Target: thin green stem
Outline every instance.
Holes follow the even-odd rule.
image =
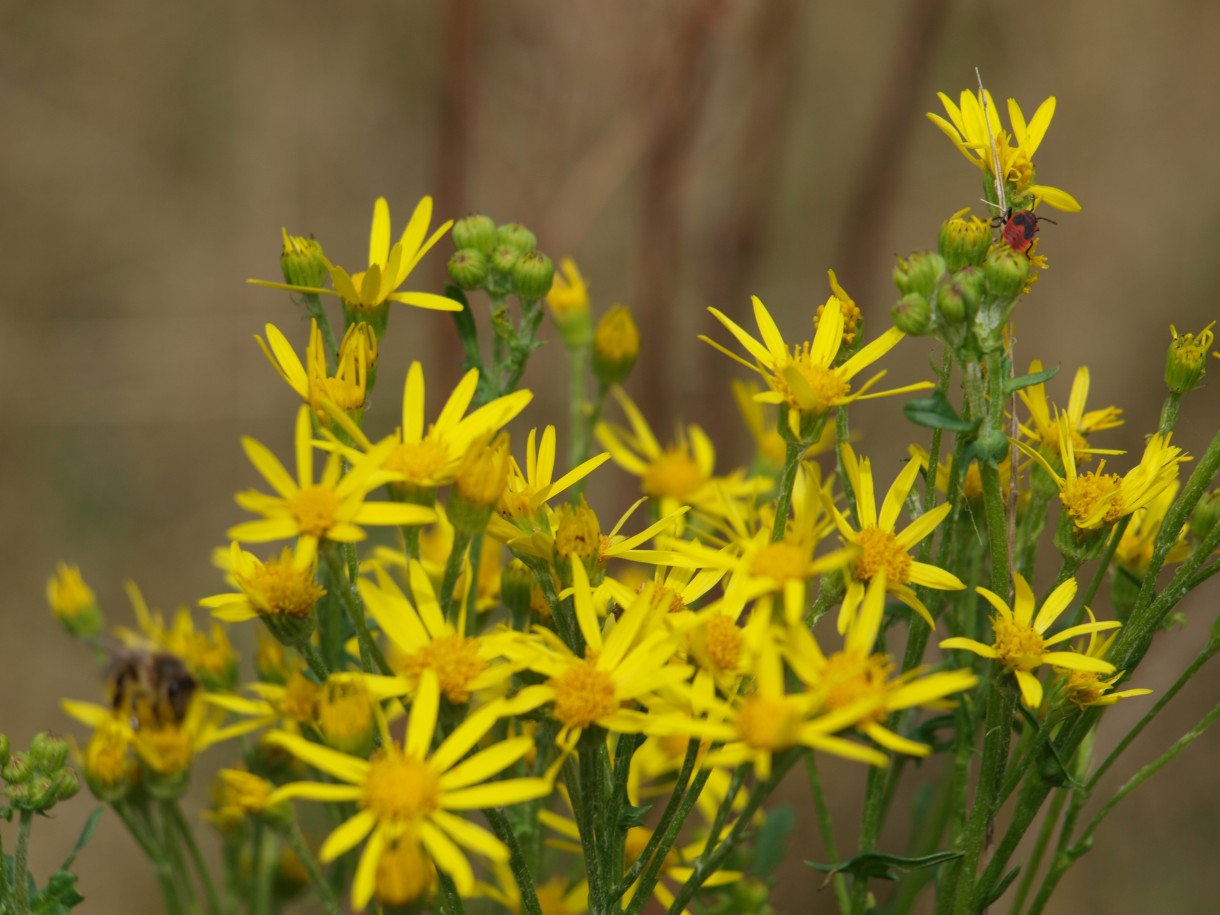
[[[294,818],[280,829],[280,833],[297,858],[305,868],[316,891],[320,897],[327,915],[341,915],[341,905],[330,882],[326,877],[295,819]]]
[[[33,819],[33,811],[21,810],[19,817],[18,828],[13,867],[14,892],[13,896],[15,912],[19,915],[30,915],[29,895],[29,882],[27,878],[29,845]],[[4,862],[0,861],[0,867]]]
[[[602,800],[604,796],[599,749],[604,753],[604,735],[599,728],[588,728],[582,733],[577,751],[577,778],[580,793],[573,798],[589,886],[589,907],[591,915],[607,915],[608,893],[598,823],[603,815]]]
[[[568,457],[570,467],[576,467],[586,458],[592,431],[586,411],[586,366],[589,349],[588,345],[582,345],[568,348],[569,374],[569,415],[570,431]]]
[[[833,820],[828,807],[814,752],[806,754],[806,766],[811,793],[813,798],[820,831],[829,861],[836,862],[840,860],[834,835]],[[835,872],[831,879],[839,912],[845,915],[849,911],[851,903],[845,878],[841,872]]]
[[[437,877],[441,890],[445,915],[466,915],[461,898],[451,877],[444,871],[437,869]]]
[[[986,462],[980,462],[979,469],[982,483],[985,519],[988,532],[992,591],[1006,598],[1012,588],[1012,577],[1009,556],[1008,533],[1004,496],[997,467]]]
[[[1163,404],[1161,412],[1158,433],[1163,436],[1170,434],[1175,429],[1178,419],[1182,394],[1175,392],[1170,392]]]
[[[859,838],[857,846],[859,855],[875,851],[885,804],[886,785],[885,770],[870,765],[867,775]],[[851,915],[865,915],[868,903],[868,877],[862,874],[853,876],[851,900]]]
[[[516,835],[503,811],[499,808],[488,808],[483,811],[495,835],[508,847],[510,854],[509,864],[519,891],[522,915],[543,915],[537,895],[533,878]]]
[[[209,912],[213,915],[220,915],[221,909],[215,884],[210,871],[201,853],[190,826],[183,815],[177,800],[168,800],[161,803],[162,816],[169,819],[177,833],[180,841],[185,848],[204,893]]]
[[[788,441],[785,456],[785,464],[779,482],[779,487],[776,497],[776,504],[774,521],[772,533],[772,542],[778,542],[783,539],[786,528],[796,474],[800,461],[800,457],[804,449],[800,442]]]
[[[143,817],[139,818],[126,802],[120,801],[113,804],[112,808],[124,824],[130,834],[153,864],[161,888],[167,915],[179,915],[182,910],[178,895],[178,886],[174,880],[172,870],[165,858],[163,850],[157,841],[150,835],[152,831],[151,826]]]
[[[458,528],[454,532],[454,536],[443,574],[439,594],[443,615],[451,625],[456,625],[460,604],[460,598],[456,593],[457,583],[462,571],[468,548],[471,543],[472,535],[470,531]]]
[[[1060,791],[1055,794],[1044,818],[1043,823],[1027,862],[1023,865],[1021,879],[1011,909],[1012,914],[1020,912],[1032,887],[1043,857],[1049,845],[1068,793]]]
[[[322,336],[324,347],[328,372],[333,373],[336,369],[338,348],[328,316],[318,296],[306,293],[302,296],[308,316],[316,321]]]
[[[9,882],[7,869],[4,865],[6,858],[3,849],[3,837],[0,833],[0,911],[3,911],[12,905],[11,888]]]
[[[965,841],[958,879],[954,910],[957,915],[971,915],[978,910],[975,889],[984,885],[975,881],[975,872],[987,844],[992,820],[996,809],[996,799],[1003,779],[1010,741],[1012,720],[1016,697],[1015,690],[1006,678],[993,678],[990,684],[985,725],[984,741],[974,805],[967,820]]]
[[[385,675],[392,675],[393,671],[377,644],[368,625],[362,598],[345,570],[339,552],[329,544],[323,551],[335,591],[355,629],[362,656],[362,661],[368,673],[376,672]]]
[[[161,847],[173,871],[175,883],[181,888],[186,911],[192,915],[197,915],[201,910],[198,900],[191,886],[189,874],[173,819],[167,809],[168,802],[159,802],[158,807],[161,824]]]
[[[253,833],[253,850],[252,873],[253,877],[252,896],[252,915],[270,915],[272,908],[272,893],[276,863],[271,832],[260,824],[256,824]]]

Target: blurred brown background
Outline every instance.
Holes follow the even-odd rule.
[[[1101,444],[1136,449],[1156,420],[1169,322],[1193,332],[1218,316],[1220,197],[1216,151],[1220,138],[1220,4],[1001,2],[540,2],[366,3],[274,2],[56,4],[0,1],[0,417],[0,552],[7,594],[0,608],[0,728],[23,744],[38,727],[69,728],[57,698],[97,696],[98,674],[44,610],[43,584],[59,558],[79,562],[114,620],[127,618],[120,582],[134,576],[154,604],[169,609],[219,589],[208,553],[239,515],[230,494],[255,481],[237,443],[248,432],[281,449],[288,443],[295,396],[274,376],[250,337],[270,319],[303,341],[284,295],[243,285],[247,277],[278,278],[279,226],[319,236],[338,263],[362,265],[373,198],[388,196],[397,232],[421,194],[433,193],[442,218],[477,209],[536,228],[543,251],[578,257],[599,307],[628,302],[642,325],[645,348],[630,388],[662,431],[677,414],[711,428],[726,468],[744,455],[743,435],[726,405],[729,364],[694,339],[717,331],[706,306],[745,317],[750,293],[760,294],[789,334],[806,334],[832,266],[876,328],[888,322],[892,255],[932,245],[940,219],[979,198],[978,175],[923,116],[941,89],[956,97],[980,66],[995,97],[1017,96],[1027,114],[1052,93],[1059,111],[1038,157],[1040,180],[1071,190],[1085,209],[1043,229],[1052,268],[1018,313],[1018,359],[1065,365],[1051,392],[1062,402],[1077,364],[1093,369],[1092,405],[1122,405],[1130,422]],[[1214,912],[1220,851],[1219,733],[1210,733],[1122,805],[1048,912]],[[151,911],[152,873],[113,819],[78,864],[88,913]],[[455,378],[459,357],[449,319],[402,309],[383,355],[387,367],[421,357],[437,385]],[[1216,609],[1216,587],[1187,606],[1188,624],[1164,635],[1137,681],[1162,691],[1203,642]],[[1193,725],[1215,699],[1220,676],[1206,668],[1121,764],[1115,783]],[[791,913],[830,911],[831,899],[799,860],[824,858],[813,835],[799,837],[776,905]],[[42,879],[63,856],[92,803],[83,796],[35,831],[34,867]],[[882,477],[897,471],[899,403],[875,402],[856,411]],[[1198,453],[1220,421],[1219,384],[1187,399],[1178,439]],[[553,348],[535,358],[533,420],[561,415],[561,354]],[[859,770],[834,766],[842,845],[853,840]],[[926,377],[931,343],[909,340],[886,363],[896,383]],[[624,505],[630,493],[622,473],[604,470],[605,504]],[[425,263],[423,288],[440,288],[448,241]],[[387,418],[397,406],[397,382],[385,385],[376,409]],[[1140,712],[1118,708],[1102,740]],[[787,792],[809,823],[803,783]]]

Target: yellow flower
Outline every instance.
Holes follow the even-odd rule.
[[[745,382],[734,378],[731,383],[734,400],[755,444],[757,459],[771,476],[778,476],[782,470],[786,457],[786,444],[776,428],[775,417],[769,405],[758,402],[755,398],[762,388],[754,382]],[[835,449],[836,436],[834,427],[828,424],[824,429],[820,439],[808,448],[800,457],[807,458],[831,452]]]
[[[1090,374],[1087,367],[1081,366],[1076,372],[1070,392],[1067,411],[1053,413],[1046,394],[1044,383],[1032,385],[1017,392],[1029,412],[1029,424],[1020,424],[1020,431],[1032,442],[1056,455],[1060,448],[1060,430],[1059,415],[1066,416],[1068,430],[1075,448],[1079,452],[1088,447],[1087,438],[1095,432],[1115,428],[1123,424],[1121,408],[1111,406],[1085,412],[1090,384]],[[1034,359],[1030,365],[1029,374],[1035,374],[1042,371],[1042,362]]]
[[[1176,480],[1180,462],[1190,459],[1179,447],[1169,445],[1169,436],[1153,435],[1148,441],[1140,463],[1124,476],[1104,473],[1105,461],[1100,462],[1097,470],[1081,474],[1077,472],[1076,449],[1071,439],[1066,414],[1059,414],[1060,435],[1059,447],[1065,473],[1061,478],[1039,452],[1022,442],[1016,442],[1019,448],[1033,459],[1051,476],[1059,490],[1061,503],[1078,531],[1095,531],[1110,525],[1150,503],[1159,493]]]
[[[1087,707],[1112,705],[1123,699],[1150,694],[1152,690],[1145,688],[1134,688],[1111,693],[1112,688],[1123,676],[1124,671],[1117,671],[1108,677],[1103,677],[1100,672],[1056,667],[1056,672],[1061,676],[1066,699],[1082,710]],[[1100,638],[1097,630],[1089,633],[1085,656],[1103,660],[1118,633],[1112,633],[1106,638]],[[1090,622],[1096,622],[1091,610],[1087,610]]]
[[[392,442],[384,442],[354,463],[345,475],[342,471],[342,457],[336,453],[329,454],[320,479],[315,483],[313,477],[313,449],[309,408],[302,405],[297,416],[295,440],[297,475],[295,480],[266,446],[248,437],[241,439],[247,456],[276,492],[274,496],[255,491],[239,493],[236,500],[240,506],[265,518],[236,525],[228,531],[228,537],[239,541],[262,542],[299,537],[295,562],[305,566],[313,561],[320,541],[357,542],[367,537],[360,525],[420,525],[435,521],[435,511],[420,506],[391,503],[365,503],[364,498],[380,481],[375,475],[393,446]]]
[[[202,598],[199,605],[212,609],[213,617],[228,622],[240,622],[261,616],[300,619],[309,618],[316,603],[326,592],[315,580],[314,562],[299,568],[296,557],[290,548],[284,547],[279,557],[263,562],[233,542],[231,546],[230,575],[232,582],[240,589],[240,593],[228,593]]]
[[[377,584],[361,577],[358,586],[367,608],[396,650],[390,654],[395,666],[413,689],[417,689],[425,670],[431,670],[437,678],[441,692],[450,703],[461,704],[469,703],[472,693],[502,684],[517,670],[513,665],[501,663],[503,635],[467,636],[466,601],[461,601],[456,625],[446,621],[428,575],[419,561],[411,560],[408,568],[410,600],[384,570],[376,568]]]
[[[977,676],[965,669],[933,673],[913,669],[894,677],[896,666],[890,655],[874,651],[884,614],[886,582],[883,569],[870,582],[860,607],[845,635],[843,649],[828,656],[823,653],[808,628],[800,625],[789,626],[782,631],[781,645],[789,665],[818,699],[818,708],[833,711],[854,706],[862,711],[854,726],[882,746],[895,752],[924,757],[931,751],[929,747],[895,733],[884,726],[887,716],[893,712],[921,705],[937,705],[947,696],[977,686]]]
[[[639,332],[629,310],[624,305],[614,305],[602,316],[595,329],[593,346],[592,367],[595,375],[603,385],[620,383],[627,377],[638,355],[640,344]]]
[[[597,726],[620,733],[645,731],[652,719],[650,715],[623,707],[650,694],[686,682],[692,671],[689,666],[667,663],[674,652],[674,645],[659,631],[636,641],[652,613],[648,588],[626,609],[604,638],[587,575],[580,561],[571,560],[574,612],[585,643],[584,657],[577,656],[550,631],[536,628],[536,642],[521,649],[521,657],[528,667],[548,677],[547,683],[524,688],[508,702],[514,715],[551,703],[551,715],[563,725],[556,741],[562,746],[571,747],[584,729]]]
[[[1077,582],[1073,577],[1059,585],[1046,599],[1035,617],[1036,600],[1028,583],[1020,573],[1013,572],[1015,599],[1011,609],[1000,596],[981,586],[975,590],[992,605],[996,612],[992,619],[995,640],[990,646],[966,637],[953,637],[940,642],[940,647],[967,650],[986,658],[994,659],[1016,676],[1025,706],[1036,710],[1042,705],[1043,685],[1032,672],[1044,664],[1071,671],[1114,674],[1115,666],[1097,657],[1069,650],[1049,651],[1051,647],[1085,634],[1121,627],[1120,622],[1091,622],[1067,628],[1047,638],[1045,634],[1071,603],[1077,592]]]
[[[432,199],[426,195],[418,204],[408,224],[397,242],[390,244],[390,215],[386,198],[378,198],[375,204],[369,246],[369,265],[366,270],[350,274],[319,254],[330,275],[334,288],[330,289],[251,279],[246,282],[258,285],[318,295],[338,295],[348,308],[369,313],[392,301],[423,308],[447,311],[461,311],[461,304],[444,296],[422,292],[396,292],[424,256],[452,225],[451,219],[425,240],[432,214]]]
[[[659,501],[661,514],[668,514],[684,504],[703,509],[717,505],[721,497],[736,498],[751,496],[770,486],[770,482],[762,479],[747,480],[739,470],[728,476],[715,477],[715,451],[712,442],[698,425],[678,425],[677,441],[662,447],[638,407],[617,385],[611,390],[628,418],[630,430],[603,422],[598,424],[596,430],[597,439],[620,467],[640,478],[643,494]]]
[[[409,491],[421,495],[452,482],[464,456],[477,441],[494,433],[513,419],[529,404],[533,396],[528,390],[520,390],[498,398],[466,414],[478,387],[479,373],[477,369],[469,370],[449,395],[435,422],[427,425],[425,403],[425,383],[422,365],[417,361],[411,364],[404,383],[401,426],[386,440],[375,446],[359,427],[342,415],[332,414],[336,421],[357,445],[366,454],[386,448],[383,469]],[[347,451],[348,458],[359,459],[359,451]]]
[[[402,841],[419,841],[438,868],[452,878],[460,895],[472,893],[475,875],[460,845],[497,863],[509,860],[508,848],[484,829],[454,812],[508,805],[543,797],[551,793],[550,781],[538,777],[487,781],[525,756],[535,745],[532,737],[509,738],[465,758],[495,724],[499,713],[493,706],[467,717],[433,750],[432,745],[436,735],[440,688],[434,672],[424,672],[410,713],[404,742],[400,745],[391,738],[381,717],[382,747],[367,760],[329,749],[291,734],[275,731],[266,740],[334,778],[336,782],[293,782],[274,792],[277,800],[297,797],[328,802],[355,802],[360,810],[328,836],[318,855],[326,864],[365,841],[352,886],[352,907],[361,911],[373,897],[381,856]]]
[[[542,529],[548,519],[542,510],[546,502],[573,486],[610,458],[610,454],[605,452],[590,458],[558,479],[554,478],[556,451],[555,426],[547,425],[538,439],[537,429],[531,429],[527,441],[525,471],[514,457],[511,464],[507,488],[501,497],[498,511],[503,520],[498,525],[493,518],[492,526],[500,533],[492,535],[505,542],[520,535],[522,531],[529,532]]]
[[[208,688],[229,688],[236,674],[237,658],[224,628],[214,622],[207,633],[196,627],[189,611],[181,607],[174,616],[172,625],[167,626],[161,611],[151,611],[135,583],[128,580],[125,587],[136,617],[138,632],[122,627],[117,628],[116,632],[126,645],[136,651],[147,651],[149,641],[158,648],[182,661],[191,672],[199,677]]]
[[[300,361],[291,345],[281,331],[270,323],[265,326],[266,342],[260,337],[255,337],[264,354],[292,389],[309,404],[321,421],[327,418],[325,405],[328,401],[344,412],[358,412],[364,408],[368,385],[368,377],[377,360],[377,337],[368,323],[362,322],[348,326],[340,345],[337,370],[332,377],[328,372],[322,335],[316,320],[311,320],[310,338],[306,350],[305,365]]]
[[[1018,205],[1031,199],[1067,212],[1080,212],[1080,204],[1067,192],[1055,187],[1034,184],[1035,172],[1033,157],[1045,136],[1055,111],[1056,101],[1052,95],[1043,102],[1028,123],[1016,101],[1010,98],[1007,103],[1012,132],[1003,130],[997,111],[989,92],[981,93],[963,89],[958,106],[944,93],[937,93],[950,120],[929,112],[927,117],[939,127],[968,160],[994,179],[996,175],[995,157],[999,157],[999,174],[1006,187],[1006,195],[1010,205]]]
[[[1145,575],[1152,559],[1155,541],[1159,533],[1166,514],[1172,505],[1180,487],[1178,481],[1174,480],[1146,505],[1132,513],[1131,518],[1115,550],[1114,559],[1117,565],[1140,581]],[[1186,559],[1190,552],[1188,537],[1189,525],[1184,525],[1179,532],[1178,538],[1165,557],[1165,563],[1178,563]]]
[[[49,579],[47,585],[47,600],[54,614],[74,637],[91,638],[97,636],[103,628],[103,619],[94,594],[84,581],[77,566],[59,562],[56,575]]]
[[[966,587],[956,576],[946,570],[912,559],[910,550],[934,531],[952,509],[951,502],[942,503],[917,518],[900,533],[896,528],[900,514],[921,468],[917,460],[908,461],[891,486],[878,513],[875,500],[873,476],[868,458],[858,460],[850,445],[844,445],[842,452],[844,468],[855,497],[856,514],[860,527],[857,531],[832,502],[830,508],[843,540],[858,549],[857,556],[849,567],[846,589],[838,621],[839,632],[847,632],[864,595],[865,586],[878,572],[884,572],[887,591],[915,611],[934,629],[935,624],[928,610],[909,584],[941,590],[959,590]]]
[[[1171,324],[1172,341],[1168,350],[1165,374],[1166,382],[1172,392],[1182,394],[1194,389],[1202,382],[1205,374],[1207,353],[1214,341],[1214,320],[1196,335],[1190,333],[1179,335],[1175,326]]]
[[[932,387],[929,381],[881,392],[867,393],[885,374],[878,373],[853,392],[851,381],[858,373],[879,359],[901,340],[905,334],[893,327],[837,366],[833,365],[845,340],[845,325],[842,301],[832,295],[822,310],[813,341],[789,347],[766,308],[757,296],[753,297],[754,313],[762,341],[756,339],[717,309],[709,309],[757,362],[751,363],[703,335],[700,339],[760,375],[771,390],[754,396],[758,402],[787,405],[789,426],[795,436],[800,437],[802,416],[822,417],[832,409],[858,400],[892,395]]]
[[[558,271],[556,271],[550,292],[546,296],[547,303],[557,323],[563,325],[581,316],[586,315],[589,309],[588,287],[574,260],[569,257],[563,257],[560,262]]]

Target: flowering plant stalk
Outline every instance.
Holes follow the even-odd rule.
[[[899,259],[891,320],[858,305],[830,272],[830,293],[794,340],[755,297],[751,326],[714,307],[706,341],[756,377],[732,391],[757,450],[751,466],[726,470],[707,432],[683,423],[667,441],[623,386],[645,341],[622,305],[595,315],[586,279],[570,259],[557,270],[528,228],[475,214],[431,232],[432,202],[425,197],[394,244],[387,202],[375,204],[366,270],[333,265],[315,240],[283,233],[282,284],[311,318],[307,341],[268,324],[257,343],[299,399],[291,461],[249,437],[241,444],[264,483],[236,496],[245,514],[213,557],[229,589],[198,601],[214,618],[206,628],[185,608],[168,621],[130,587],[137,627],[115,631],[124,646],[102,703],[65,701],[64,710],[93,729],[78,754],[85,781],[149,854],[169,913],[269,913],[304,895],[321,911],[579,913],[766,912],[793,815],[768,803],[789,772],[805,770],[826,860],[810,862],[809,885],[828,883],[842,915],[932,907],[937,913],[1038,912],[1114,806],[1197,737],[1220,707],[1108,798],[1098,782],[1175,693],[1220,647],[1216,626],[1195,661],[1115,747],[1096,739],[1104,710],[1119,701],[1149,702],[1137,671],[1184,597],[1220,570],[1219,435],[1193,459],[1172,440],[1185,395],[1202,383],[1213,334],[1171,334],[1162,420],[1134,462],[1094,439],[1123,420],[1117,407],[1086,410],[1089,374],[1080,368],[1066,406],[1051,401],[1052,370],[1014,366],[1009,335],[1045,265],[1034,207],[1081,208],[1067,191],[1037,183],[1033,161],[1056,107],[1049,98],[1028,121],[1012,100],[1006,129],[984,91],[941,97],[947,116],[929,115],[980,173],[995,220],[957,212],[940,227],[937,248]],[[426,352],[404,370],[378,363],[389,326],[423,319],[411,307],[451,313],[465,352],[462,381],[443,397],[425,396]],[[531,393],[519,385],[549,314],[570,365],[565,458],[555,426],[521,427]],[[873,398],[902,396],[915,441],[894,480],[873,469],[895,466],[858,437]],[[99,649],[105,620],[78,572],[65,566],[51,584],[50,605],[72,635]],[[216,744],[223,762],[207,812],[222,850],[215,874],[182,807],[199,755]],[[854,848],[829,812],[820,765],[831,754],[867,769]],[[934,378],[881,385],[887,353],[911,335],[932,337],[944,351]],[[615,472],[608,461],[639,480],[640,498],[608,527],[584,496],[587,482]],[[900,782],[934,779],[908,844],[882,844]],[[447,233],[455,245],[444,292],[400,291],[415,267]],[[364,413],[375,386],[403,384],[401,426],[377,429]],[[21,860],[0,872],[0,910],[28,914]],[[30,776],[5,759],[11,804],[26,825]],[[252,666],[240,666],[229,633],[254,623],[260,641]],[[1050,519],[1059,569],[1038,569],[1039,546]],[[341,331],[321,302],[323,294],[342,300]],[[1017,848],[1044,812],[1031,852],[1018,861]]]

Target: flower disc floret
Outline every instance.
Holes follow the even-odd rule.
[[[486,660],[481,656],[479,639],[466,637],[454,634],[433,639],[408,658],[403,666],[403,673],[416,684],[425,669],[432,669],[436,674],[442,694],[451,702],[461,704],[469,702],[472,682],[485,671],[488,665]]]
[[[752,749],[773,751],[785,749],[795,745],[803,716],[800,710],[787,698],[753,694],[746,697],[737,713],[736,727],[742,741]]]
[[[1075,520],[1087,518],[1093,515],[1102,504],[1108,505],[1102,518],[1102,525],[1113,524],[1122,515],[1122,478],[1117,474],[1099,472],[1083,473],[1067,483],[1061,494],[1061,501],[1070,516]]]
[[[440,785],[438,776],[422,761],[395,748],[380,750],[371,758],[360,801],[362,806],[376,815],[378,819],[393,823],[410,824],[437,810],[440,804]]]
[[[1041,657],[1045,649],[1043,640],[1040,634],[1032,628],[1018,625],[1001,617],[995,617],[993,623],[995,637],[993,645],[999,661],[1005,666],[1014,670],[1032,670],[1041,664]]]
[[[341,504],[339,498],[330,488],[314,485],[303,488],[289,501],[289,509],[302,534],[321,539],[336,523],[336,514]]]
[[[857,542],[862,552],[852,565],[852,571],[857,581],[867,582],[872,580],[878,572],[884,570],[887,581],[898,584],[903,584],[909,581],[912,562],[912,557],[898,542],[895,532],[873,526],[864,528],[859,532]]]
[[[708,619],[705,629],[706,633],[705,651],[708,659],[719,671],[735,671],[740,661],[743,645],[743,633],[731,616],[716,614]]]
[[[587,728],[601,718],[608,717],[618,710],[620,701],[616,698],[614,681],[610,674],[596,667],[596,660],[592,659],[580,664],[573,664],[547,683],[555,690],[553,713],[568,728]]]
[[[756,576],[769,578],[777,583],[793,580],[803,580],[809,576],[809,550],[800,545],[786,540],[768,544],[760,549],[752,558],[749,571]]]
[[[705,484],[706,476],[687,449],[670,446],[647,467],[642,477],[642,489],[645,494],[659,498],[668,497],[682,501]]]
[[[844,650],[829,656],[825,668],[822,672],[826,691],[824,700],[827,708],[838,710],[871,700],[876,710],[871,720],[884,721],[888,710],[885,705],[890,689],[889,677],[894,673],[895,666],[891,658],[883,654],[866,655],[857,651]]]

